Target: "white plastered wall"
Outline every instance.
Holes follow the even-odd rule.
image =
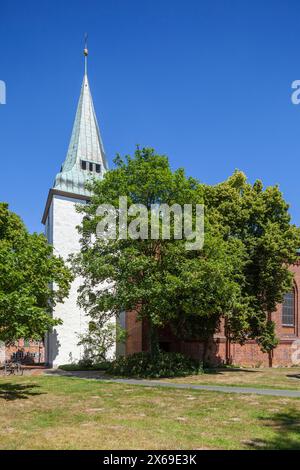
[[[84,311],[79,308],[77,304],[77,290],[80,284],[80,279],[76,278],[72,284],[68,298],[61,304],[57,304],[53,312],[53,316],[62,320],[62,324],[55,327],[52,332],[48,334],[45,342],[47,362],[54,367],[60,365],[78,361],[82,355],[82,348],[78,346],[79,336],[86,330],[88,319]],[[82,200],[57,195],[53,195],[52,203],[49,209],[48,220],[46,226],[46,233],[49,243],[53,244],[55,254],[62,256],[63,260],[67,260],[70,254],[78,252],[80,248],[79,240],[79,236],[76,226],[81,224],[82,215],[76,211],[75,204],[84,204]]]
[[[6,352],[5,343],[1,341],[0,342],[0,364],[5,362],[6,356]]]
[[[63,321],[62,325],[56,326],[46,337],[45,343],[46,353],[46,361],[54,367],[72,362],[76,362],[82,358],[83,354],[83,348],[78,345],[79,335],[84,333],[87,329],[88,323],[88,317],[84,310],[80,309],[77,304],[77,299],[78,295],[77,291],[82,281],[80,278],[76,278],[72,283],[68,298],[66,298],[63,304],[57,304],[53,312],[53,316],[59,318]],[[79,235],[76,226],[81,225],[82,215],[76,211],[76,205],[86,203],[82,200],[58,195],[53,195],[52,203],[49,209],[48,219],[46,225],[46,233],[49,243],[53,244],[55,254],[63,257],[66,261],[70,254],[80,251]],[[115,348],[108,353],[111,359],[115,354]]]

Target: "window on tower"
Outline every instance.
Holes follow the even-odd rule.
[[[90,162],[85,160],[81,160],[81,169],[83,170],[87,170],[91,172],[101,173],[101,165],[97,163]]]

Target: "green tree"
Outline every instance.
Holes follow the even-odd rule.
[[[61,302],[68,293],[72,275],[70,271],[65,265],[62,259],[54,256],[52,247],[48,243],[44,236],[36,233],[30,234],[19,217],[8,209],[8,205],[0,202],[0,340],[7,342],[11,342],[20,338],[40,339],[48,329],[59,323],[59,320],[52,318],[50,314],[57,302]]]
[[[284,293],[291,289],[293,276],[287,267],[295,262],[300,244],[300,235],[299,228],[292,224],[288,210],[289,208],[277,186],[271,186],[264,189],[261,181],[256,181],[252,186],[247,180],[245,175],[237,170],[227,181],[214,186],[204,185],[203,190],[205,205],[208,217],[214,224],[219,226],[219,233],[225,241],[233,238],[242,241],[246,254],[243,273],[246,282],[241,284],[243,298],[248,298],[249,307],[245,320],[245,328],[240,329],[239,334],[236,334],[236,327],[232,324],[236,319],[234,315],[228,317],[227,326],[228,335],[242,343],[249,337],[257,340],[263,351],[270,351],[278,344],[275,335],[275,327],[270,315],[275,311],[277,303],[282,302]]]
[[[263,351],[271,351],[277,343],[270,315],[291,286],[292,276],[287,267],[296,259],[296,250],[300,245],[299,230],[291,224],[287,205],[277,187],[270,187],[264,190],[261,183],[249,184],[243,173],[237,172],[225,182],[214,186],[205,185],[192,178],[187,177],[182,169],[173,172],[170,168],[167,157],[156,155],[152,149],[138,149],[133,157],[128,157],[124,160],[118,156],[115,161],[116,168],[106,173],[103,181],[94,181],[90,187],[94,195],[90,204],[79,209],[85,214],[80,228],[82,251],[74,260],[75,270],[85,279],[80,291],[79,303],[91,316],[93,322],[100,322],[109,315],[118,315],[120,311],[137,309],[140,318],[147,319],[151,336],[151,350],[157,350],[157,329],[170,324],[180,339],[191,337],[200,339],[206,343],[220,326],[221,318],[225,319],[226,332],[229,338],[242,344],[249,338],[257,340]],[[128,196],[128,205],[139,202],[150,209],[151,204],[205,204],[205,241],[202,249],[189,251],[185,249],[185,239],[177,240],[174,236],[174,218],[170,240],[118,240],[104,240],[95,236],[97,224],[102,218],[96,214],[99,204],[111,204],[117,209],[119,205],[119,196]]]
[[[90,188],[93,193],[91,203],[78,209],[84,212],[83,222],[80,229],[82,249],[80,254],[73,258],[76,272],[85,279],[81,287],[79,301],[81,306],[86,309],[93,321],[101,324],[108,314],[118,315],[120,311],[137,309],[140,318],[146,318],[149,326],[151,349],[154,353],[157,349],[157,329],[171,323],[175,332],[180,332],[180,336],[192,334],[206,339],[217,329],[222,315],[233,314],[240,320],[235,323],[238,329],[244,324],[248,299],[241,296],[241,286],[244,282],[243,271],[245,252],[242,242],[235,238],[225,239],[219,233],[219,226],[206,222],[204,247],[200,250],[185,250],[186,239],[178,240],[174,238],[174,219],[172,219],[171,240],[143,240],[104,240],[95,236],[97,224],[102,217],[96,215],[99,204],[111,204],[118,209],[120,196],[128,196],[128,207],[133,203],[140,203],[150,209],[152,204],[198,204],[203,202],[203,188],[195,179],[186,177],[182,169],[172,172],[167,157],[156,155],[152,149],[138,149],[133,158],[127,156],[125,161],[119,157],[115,160],[116,168],[106,173],[102,181],[94,181]]]

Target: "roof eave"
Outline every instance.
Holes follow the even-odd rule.
[[[90,196],[82,195],[59,190],[52,188],[48,191],[48,195],[43,216],[41,221],[43,225],[45,225],[48,217],[49,209],[51,205],[53,197],[53,195],[56,195],[75,199],[88,201],[90,200]]]

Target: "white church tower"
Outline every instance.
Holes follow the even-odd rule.
[[[73,129],[69,146],[65,161],[55,179],[53,187],[50,189],[42,221],[45,226],[45,231],[48,241],[53,245],[55,254],[61,256],[66,260],[71,253],[76,253],[79,249],[79,235],[76,228],[80,223],[82,215],[76,212],[75,205],[80,204],[86,204],[90,195],[84,186],[91,177],[102,178],[108,167],[97,121],[89,85],[87,73],[87,59],[88,51],[86,47],[84,51],[85,61],[85,71]],[[85,312],[80,309],[77,304],[77,290],[80,284],[80,280],[75,278],[68,297],[63,304],[58,304],[53,312],[53,316],[62,320],[62,324],[55,327],[52,332],[48,333],[45,340],[45,361],[53,367],[79,360],[83,352],[78,345],[78,336],[86,331],[88,319]]]

